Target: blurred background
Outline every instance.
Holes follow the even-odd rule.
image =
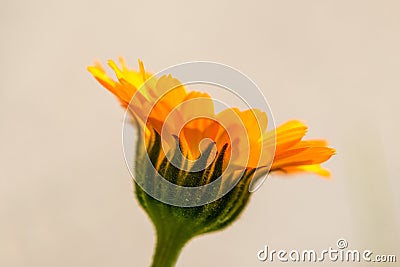
[[[156,72],[171,65],[194,60],[208,60],[224,63],[240,70],[256,82],[268,99],[277,125],[294,118],[305,120],[310,127],[308,138],[327,138],[338,153],[324,165],[332,171],[332,179],[328,181],[312,175],[299,175],[292,178],[273,176],[252,197],[251,202],[241,218],[227,230],[197,238],[185,247],[177,266],[280,266],[281,262],[265,263],[257,261],[257,251],[268,245],[270,249],[310,249],[321,250],[335,247],[338,238],[346,238],[350,249],[369,249],[378,254],[396,254],[400,258],[400,179],[399,175],[400,141],[399,109],[400,69],[400,1],[198,1],[189,3],[185,1],[21,1],[1,0],[0,29],[0,267],[33,266],[148,266],[152,257],[155,236],[151,223],[134,198],[130,178],[122,155],[121,130],[124,113],[115,98],[95,81],[85,68],[96,60],[116,59],[121,55],[135,68],[139,57],[144,61],[147,69]],[[347,266],[360,266],[364,264],[341,263]]]

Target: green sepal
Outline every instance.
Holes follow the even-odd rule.
[[[152,267],[161,266],[166,267],[174,265],[183,246],[192,238],[199,235],[223,229],[235,221],[244,209],[250,197],[249,185],[254,173],[254,169],[246,169],[239,179],[233,179],[232,175],[219,180],[215,191],[205,191],[195,196],[183,196],[178,188],[175,197],[182,197],[211,198],[210,194],[217,195],[222,186],[229,186],[228,181],[234,180],[238,183],[224,196],[210,203],[195,207],[179,207],[163,203],[151,196],[162,197],[165,192],[161,186],[153,183],[155,173],[154,166],[158,167],[157,172],[165,179],[175,184],[187,187],[204,185],[214,181],[221,176],[223,170],[224,156],[228,145],[226,143],[208,167],[204,168],[212,151],[213,145],[212,143],[203,151],[202,156],[192,167],[192,169],[199,168],[204,170],[191,172],[183,170],[174,166],[178,162],[183,166],[188,167],[182,156],[179,139],[176,137],[176,145],[172,157],[173,164],[165,157],[161,159],[161,137],[155,130],[145,149],[137,148],[135,167],[135,188],[137,199],[152,221],[156,229],[157,235],[157,243]],[[142,158],[148,156],[153,166],[147,166]],[[139,138],[136,146],[143,146],[143,139]],[[146,193],[141,187],[146,186]]]

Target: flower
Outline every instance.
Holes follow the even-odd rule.
[[[135,169],[136,195],[141,205],[152,220],[157,230],[157,243],[153,266],[173,266],[183,246],[192,238],[198,235],[222,229],[234,221],[243,210],[248,202],[250,195],[248,188],[252,180],[268,172],[285,174],[312,173],[329,178],[330,172],[320,166],[336,152],[323,140],[303,140],[308,127],[300,121],[292,120],[271,131],[267,131],[268,119],[266,113],[258,109],[239,110],[238,108],[228,108],[216,114],[212,98],[206,93],[194,91],[187,91],[180,81],[170,75],[165,75],[158,78],[145,71],[143,63],[139,59],[139,70],[128,69],[124,59],[119,58],[121,69],[112,59],[107,63],[115,73],[117,81],[108,76],[99,62],[88,68],[89,72],[105,87],[117,97],[123,107],[128,110],[132,120],[140,130],[137,143],[138,147],[135,157]],[[178,189],[172,192],[153,182],[158,174],[171,183],[185,187],[199,187],[219,181],[213,190],[189,195],[184,194]],[[213,200],[189,207],[172,205],[161,202],[164,196],[171,196],[183,202],[190,198],[197,199],[211,198]],[[151,160],[147,164],[145,158]]]
[[[260,160],[261,148],[268,149],[276,144],[275,155],[272,161],[271,172],[280,172],[286,174],[294,174],[302,172],[314,173],[324,177],[329,177],[329,171],[321,167],[321,163],[325,162],[335,153],[334,149],[328,147],[325,140],[302,140],[307,131],[307,126],[302,122],[295,120],[290,121],[278,127],[275,131],[265,132],[267,127],[268,119],[265,113],[257,109],[241,111],[236,108],[224,110],[218,114],[214,114],[214,106],[209,94],[194,91],[188,92],[177,79],[170,76],[163,76],[158,80],[151,78],[152,74],[145,71],[143,62],[139,60],[139,71],[128,69],[123,58],[119,58],[122,70],[110,59],[108,63],[116,75],[119,81],[115,81],[107,75],[100,63],[87,68],[98,81],[118,98],[123,107],[127,108],[134,95],[137,100],[130,105],[134,115],[141,123],[145,123],[145,114],[153,107],[150,113],[146,127],[149,135],[154,128],[160,135],[163,126],[168,128],[171,134],[179,136],[183,151],[191,160],[200,157],[199,142],[206,138],[216,141],[217,150],[221,151],[223,145],[228,144],[228,150],[233,147],[222,124],[232,128],[241,128],[236,124],[243,124],[249,139],[250,156],[246,166],[252,168],[260,167],[260,161],[268,164],[268,160]],[[169,125],[163,125],[166,119],[173,109],[184,103],[194,99],[199,101],[191,101],[189,105],[178,108],[179,116],[174,117],[182,121],[173,120]],[[197,115],[207,116],[208,118],[201,118],[193,120],[181,127],[186,120]],[[236,140],[242,139],[239,133],[230,138]],[[145,90],[137,90],[146,82]],[[175,87],[174,89],[165,94],[166,90]]]

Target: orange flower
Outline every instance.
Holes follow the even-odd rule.
[[[88,67],[88,69],[97,80],[117,97],[124,108],[129,108],[134,118],[146,128],[146,137],[149,141],[154,130],[162,136],[163,128],[167,130],[170,136],[178,136],[181,144],[181,151],[191,160],[199,158],[204,147],[201,146],[201,140],[208,139],[215,143],[217,152],[227,145],[224,166],[230,161],[237,166],[253,169],[271,165],[271,172],[281,172],[289,174],[303,172],[314,173],[325,177],[329,176],[329,171],[322,168],[320,164],[326,161],[335,153],[334,149],[327,147],[327,143],[322,140],[302,140],[307,130],[307,126],[300,121],[289,121],[273,131],[266,132],[268,119],[265,113],[257,109],[251,109],[242,111],[236,108],[227,109],[215,115],[213,102],[208,94],[194,91],[188,92],[180,81],[170,76],[163,76],[159,78],[152,77],[152,74],[145,71],[143,63],[139,60],[139,71],[128,69],[123,59],[119,58],[122,70],[111,59],[108,63],[115,73],[118,81],[114,80],[107,75],[100,64]],[[272,151],[275,149],[275,156],[265,152]]]

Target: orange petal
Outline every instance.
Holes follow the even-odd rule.
[[[328,160],[335,152],[335,150],[331,148],[325,147],[310,147],[306,148],[297,148],[293,150],[290,150],[281,155],[276,155],[272,166],[271,170],[290,166],[311,165],[321,163]]]
[[[296,120],[292,120],[280,126],[274,131],[268,132],[264,138],[264,147],[267,148],[273,147],[276,143],[276,154],[278,154],[294,145],[299,142],[303,138],[307,131],[307,126],[301,122]]]
[[[312,165],[308,165],[289,167],[281,168],[278,172],[280,171],[284,173],[285,174],[295,174],[308,173],[312,173],[321,176],[325,178],[330,178],[330,172],[322,167],[321,166],[320,164],[316,164]]]

